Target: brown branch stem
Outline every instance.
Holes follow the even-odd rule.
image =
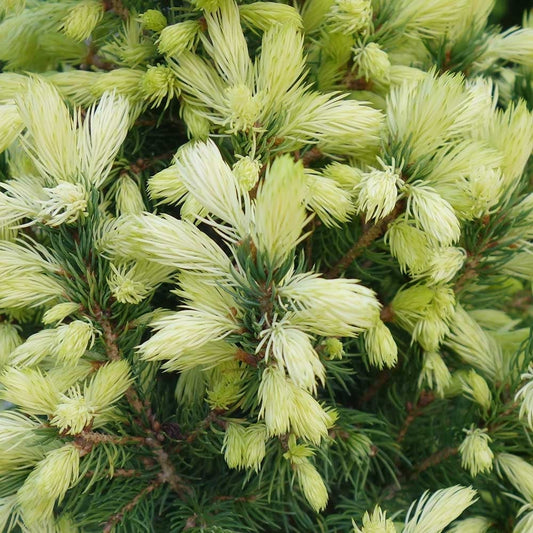
[[[109,520],[105,524],[103,530],[104,533],[110,533],[117,524],[124,518],[125,514],[133,509],[142,499],[144,497],[152,492],[164,482],[159,476],[152,481],[149,485],[142,490],[127,504],[117,513],[111,516]]]
[[[412,474],[411,479],[416,479],[419,475],[419,474],[432,467],[435,466],[450,457],[457,454],[459,450],[457,447],[449,447],[438,451],[428,457],[416,468],[414,473]]]
[[[330,279],[337,278],[343,272],[349,268],[356,258],[360,256],[371,243],[381,237],[385,232],[392,221],[397,218],[404,209],[404,201],[400,200],[389,214],[382,219],[368,226],[365,230],[360,238],[336,264],[324,274],[324,278]]]
[[[404,439],[410,426],[423,412],[424,408],[435,400],[435,395],[431,392],[422,391],[421,395],[415,407],[409,402],[407,405],[408,414],[399,433],[396,439],[397,443],[401,443]]]

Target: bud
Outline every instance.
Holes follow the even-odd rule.
[[[55,188],[43,188],[49,199],[40,201],[41,208],[39,216],[46,225],[53,226],[58,226],[64,223],[70,224],[82,217],[87,216],[88,193],[82,185],[61,181]]]
[[[451,375],[448,368],[440,355],[435,352],[424,352],[423,366],[418,383],[420,389],[424,383],[427,383],[428,387],[433,390],[434,389],[439,397],[444,397],[444,392],[449,386],[451,382]]]
[[[88,38],[91,34],[96,26],[103,17],[103,5],[101,1],[97,0],[83,0],[69,10],[63,21],[61,29],[67,36],[76,41],[82,41]]]
[[[239,12],[241,21],[245,24],[263,31],[268,31],[272,26],[276,25],[285,26],[290,25],[301,30],[302,24],[302,20],[298,11],[293,6],[271,2],[253,2],[253,3],[239,5]]]
[[[398,196],[398,190],[397,185],[401,181],[397,170],[392,166],[387,166],[382,170],[375,169],[368,173],[363,174],[361,180],[356,189],[357,197],[357,204],[360,211],[364,212],[367,220],[374,218],[378,220],[383,218],[387,215],[394,209]]]
[[[47,325],[60,322],[70,315],[80,310],[80,304],[73,302],[65,302],[56,305],[51,308],[44,313],[42,320],[43,324]]]
[[[259,97],[253,95],[249,87],[243,84],[239,84],[227,88],[225,92],[225,98],[230,111],[230,124],[231,131],[244,131],[253,128],[259,117],[261,109],[261,103]]]
[[[481,516],[477,516],[454,522],[451,528],[446,533],[486,533],[492,524],[491,520]],[[517,533],[516,527],[513,531],[513,533]],[[526,533],[530,530],[525,530],[521,533]]]
[[[139,20],[144,28],[155,32],[159,32],[164,29],[167,25],[167,20],[163,13],[157,10],[149,9],[143,13],[139,16]]]
[[[390,79],[390,75],[391,63],[388,55],[377,43],[371,42],[363,46],[357,46],[353,48],[353,54],[354,68],[356,68],[359,76],[367,80],[388,83]]]
[[[90,381],[85,387],[84,393],[88,404],[99,414],[103,414],[125,394],[132,381],[129,364],[124,360],[112,361],[100,367],[97,372],[93,375]]]
[[[499,476],[505,474],[511,483],[515,488],[525,499],[529,504],[533,504],[533,466],[527,461],[513,454],[505,453],[498,454],[496,464]]]
[[[208,138],[210,130],[210,121],[203,115],[199,111],[199,107],[182,102],[180,108],[180,113],[187,127],[189,138],[204,140]]]
[[[59,391],[48,375],[44,376],[40,370],[28,369],[21,370],[13,368],[9,368],[0,377],[0,384],[4,387],[0,392],[1,398],[16,405],[20,406],[20,410],[28,414],[45,415],[52,414],[59,400]]]
[[[434,284],[450,282],[456,275],[463,266],[466,259],[466,252],[463,248],[449,247],[441,247],[432,251],[427,267],[418,273],[418,277],[427,276],[430,283]]]
[[[115,195],[117,210],[117,215],[136,214],[142,213],[145,209],[144,202],[137,183],[129,176],[124,175],[119,177],[116,183],[116,195]]]
[[[43,359],[56,351],[57,345],[57,330],[53,329],[44,329],[30,336],[21,344],[12,351],[9,358],[9,364],[12,366],[22,368],[20,367],[34,366],[40,363]]]
[[[431,253],[428,240],[426,234],[420,229],[406,221],[403,216],[390,224],[385,237],[385,241],[390,247],[391,254],[397,259],[401,270],[405,274],[408,270],[411,275],[417,275],[428,269],[428,259]]]
[[[487,433],[486,429],[475,428],[473,426],[468,430],[464,430],[467,436],[461,444],[459,450],[461,457],[461,464],[464,469],[469,470],[471,475],[475,477],[479,473],[488,473],[492,470],[494,454],[488,445],[492,440]]]
[[[416,182],[406,188],[408,194],[406,211],[406,215],[408,219],[412,218],[417,226],[421,228],[435,243],[441,246],[450,246],[460,238],[461,230],[459,222],[451,205],[438,194],[434,189],[419,182]]]
[[[259,178],[259,173],[261,169],[262,165],[260,160],[246,156],[240,158],[233,166],[232,170],[237,180],[242,191],[245,192],[251,190],[256,184]]]
[[[379,319],[377,324],[365,332],[365,346],[370,364],[381,369],[385,366],[391,368],[397,363],[398,355],[397,347],[393,337],[388,327]]]
[[[81,433],[83,429],[89,426],[94,416],[94,408],[88,404],[87,400],[82,394],[78,386],[69,391],[67,395],[61,394],[58,404],[54,412],[54,416],[51,420],[52,424],[59,428],[62,433],[66,433],[74,435]]]
[[[312,464],[307,460],[301,462],[293,463],[294,468],[296,472],[300,486],[307,500],[315,512],[320,512],[326,507],[328,499],[328,494],[327,489],[320,475]]]
[[[179,96],[180,92],[177,79],[175,75],[171,69],[163,65],[157,65],[155,66],[149,66],[141,81],[140,88],[145,98],[151,103],[151,107],[158,107],[166,97],[165,109],[173,98]]]
[[[363,519],[363,526],[360,530],[356,525],[354,521],[352,521],[353,527],[354,528],[353,533],[396,533],[396,529],[392,520],[387,518],[386,517],[386,512],[382,511],[380,507],[376,506],[371,514],[365,512]]]
[[[265,455],[265,442],[267,438],[266,427],[262,424],[253,424],[246,428],[240,424],[230,422],[226,429],[223,446],[225,460],[230,468],[252,468],[258,470]]]
[[[438,490],[430,496],[428,492],[424,493],[416,505],[412,503],[405,521],[406,523],[402,533],[417,533],[440,532],[461,514],[464,510],[475,502],[476,491],[469,487],[464,487],[457,485],[449,488]]]
[[[57,356],[60,361],[71,364],[76,364],[84,354],[86,350],[93,346],[95,337],[95,330],[90,322],[79,320],[75,320],[69,324],[60,326],[57,329],[58,340],[59,346],[57,352]]]
[[[339,186],[334,180],[324,176],[317,172],[311,169],[305,169],[306,182],[307,188],[307,199],[306,204],[309,209],[315,212],[323,223],[329,227],[339,226],[339,222],[347,222],[355,211],[350,192]]]
[[[517,393],[515,397],[515,401],[521,401],[520,411],[519,415],[521,419],[526,418],[530,428],[533,429],[533,366],[530,366],[528,372],[521,375],[522,380],[528,380]]]
[[[182,52],[187,51],[193,48],[197,40],[201,30],[200,22],[196,20],[192,20],[182,22],[166,27],[162,30],[159,38],[157,42],[159,52],[164,55],[171,56],[179,56]]]
[[[210,378],[210,385],[207,391],[207,402],[212,410],[218,409],[224,411],[230,409],[239,399],[242,395],[242,380],[243,374],[236,360],[231,360],[233,361],[218,365],[214,370]]]
[[[339,339],[330,337],[325,340],[324,345],[324,351],[329,358],[330,359],[342,359],[344,353],[343,344]]]
[[[65,446],[49,452],[44,459],[40,461],[26,479],[17,493],[17,498],[25,524],[29,526],[52,518],[54,505],[61,502],[67,491],[78,481],[80,456],[78,449],[72,444],[66,444]]]
[[[348,191],[352,192],[354,189],[360,182],[363,176],[363,172],[359,169],[342,163],[335,162],[325,167],[322,172],[324,176],[333,180],[342,188]]]
[[[91,88],[94,98],[100,98],[105,92],[114,90],[118,94],[126,97],[132,101],[139,101],[141,93],[140,87],[145,75],[144,71],[131,68],[119,68],[105,73],[105,75],[98,76],[95,80]]]
[[[23,342],[18,332],[18,328],[10,323],[4,322],[0,322],[0,372],[4,365],[8,362],[10,354]]]
[[[370,0],[335,0],[329,11],[326,15],[326,22],[328,26],[328,31],[346,34],[351,34],[359,32],[366,32],[370,25],[372,18],[372,8]]]
[[[22,132],[24,125],[19,113],[16,105],[12,104],[6,104],[4,105],[0,105],[0,153],[4,151],[14,142],[18,135]]]
[[[276,367],[267,367],[263,372],[258,394],[261,406],[259,414],[259,418],[263,418],[269,435],[274,436],[281,435],[289,432],[290,424],[290,411],[292,404],[292,396],[294,388],[287,379],[283,370]]]
[[[107,279],[107,282],[114,297],[121,303],[137,304],[146,298],[160,284],[169,279],[174,270],[171,268],[159,265],[156,263],[140,260],[142,261],[121,264],[117,265],[110,263],[111,273]]]
[[[475,372],[475,370],[470,370],[466,376],[462,376],[460,379],[462,385],[462,389],[465,395],[481,406],[486,411],[490,408],[492,400],[492,395],[485,379]]]

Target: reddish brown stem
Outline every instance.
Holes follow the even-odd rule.
[[[104,533],[110,533],[117,524],[123,519],[126,513],[130,511],[146,496],[152,492],[164,482],[159,476],[152,481],[149,485],[142,490],[127,504],[117,513],[111,516],[111,517],[105,524],[103,530]]]
[[[383,235],[392,221],[397,218],[404,209],[404,201],[399,201],[391,213],[382,219],[367,227],[363,234],[360,238],[348,252],[329,270],[324,275],[325,278],[330,279],[337,278],[343,272],[349,268],[356,258],[360,256],[371,243]]]
[[[415,470],[415,471],[411,477],[411,479],[416,479],[419,475],[419,474],[432,467],[435,466],[450,457],[458,453],[458,447],[449,447],[438,451],[433,454],[425,459]]]
[[[422,413],[425,407],[434,401],[435,397],[433,393],[431,392],[422,391],[421,395],[415,407],[410,402],[407,404],[408,414],[400,431],[396,440],[399,444],[403,441],[410,426]]]

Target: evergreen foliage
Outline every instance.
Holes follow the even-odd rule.
[[[504,30],[489,23],[493,0],[307,0],[295,3],[206,0],[151,2],[140,0],[0,0],[0,489],[0,530],[27,532],[235,532],[484,533],[533,531],[533,336],[532,332],[533,228],[533,11],[524,13],[523,26]]]

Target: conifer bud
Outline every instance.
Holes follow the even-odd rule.
[[[480,516],[468,518],[454,522],[452,526],[448,531],[448,533],[486,533],[492,524],[491,520],[487,518]],[[530,530],[525,530],[520,533],[526,533]],[[513,533],[517,533],[516,527],[513,531]]]
[[[365,213],[367,220],[374,218],[378,220],[383,218],[393,210],[398,197],[398,183],[401,182],[398,171],[392,166],[387,166],[382,170],[375,169],[370,172],[363,175],[356,189],[357,197],[357,203],[359,210]]]
[[[189,138],[201,140],[206,140],[209,136],[211,124],[209,120],[200,112],[196,106],[189,105],[185,102],[181,104],[180,113],[187,127],[188,134]]]
[[[436,284],[450,282],[456,275],[463,266],[466,259],[466,252],[463,248],[451,247],[441,247],[432,251],[427,267],[418,274],[421,276],[427,276],[430,282]]]
[[[530,366],[529,371],[521,375],[522,380],[527,380],[527,381],[516,394],[515,399],[517,401],[521,401],[520,412],[520,418],[524,419],[525,418],[530,428],[533,429],[533,366]]]
[[[485,411],[489,409],[492,401],[492,394],[485,379],[475,372],[475,370],[470,370],[467,375],[461,377],[462,389],[465,394],[482,407]]]
[[[511,483],[529,504],[533,504],[533,466],[527,461],[516,455],[508,453],[501,453],[497,455],[496,467],[497,466],[499,475],[505,474]]]
[[[210,386],[207,391],[207,402],[211,409],[227,410],[236,403],[242,394],[242,373],[236,361],[232,361],[217,366],[216,370],[211,377]]]
[[[380,45],[374,42],[370,42],[365,45],[360,45],[353,48],[353,54],[354,68],[356,68],[359,76],[367,80],[375,80],[373,81],[388,83],[390,79],[391,64],[387,53],[381,49]]]
[[[370,364],[381,369],[385,366],[391,368],[397,363],[398,355],[397,347],[393,337],[388,327],[379,319],[375,326],[368,329],[365,333],[365,346]]]
[[[25,524],[32,525],[52,518],[54,505],[61,502],[67,491],[71,487],[78,481],[79,473],[80,451],[72,444],[67,444],[62,447],[47,453],[46,457],[40,461],[24,482],[17,494],[18,503],[21,509]]]
[[[24,124],[15,104],[6,104],[4,105],[0,105],[0,153],[4,151],[12,144],[24,127]]]
[[[343,344],[339,339],[330,337],[325,340],[324,345],[324,350],[327,355],[330,359],[341,359],[344,354]]]
[[[416,506],[412,504],[407,516],[405,527],[402,533],[417,533],[440,532],[461,514],[464,510],[475,502],[476,491],[469,487],[464,487],[458,485],[444,489],[438,490],[430,496],[428,492],[424,493]]]
[[[398,261],[401,271],[405,272],[409,271],[413,275],[421,274],[429,268],[428,262],[431,252],[427,236],[423,231],[401,217],[390,224],[384,239],[390,247],[391,253]]]
[[[459,450],[461,457],[461,464],[463,468],[470,471],[471,475],[475,477],[479,473],[487,473],[492,471],[494,454],[490,448],[489,444],[492,440],[487,433],[486,429],[475,428],[473,426],[468,430],[464,430],[467,436],[460,445]]]
[[[201,29],[199,21],[191,20],[168,26],[163,29],[157,42],[159,52],[164,55],[179,57],[182,52],[190,50],[196,42],[200,33]]]
[[[89,426],[94,416],[94,408],[88,404],[86,399],[80,391],[79,386],[69,391],[68,395],[62,394],[53,416],[51,423],[59,428],[61,432],[75,435],[81,433],[84,428]]]
[[[144,28],[155,32],[159,32],[164,29],[167,25],[167,20],[164,14],[157,10],[153,9],[149,9],[143,13],[139,17],[139,19]]]
[[[240,424],[230,422],[226,429],[223,446],[225,460],[230,468],[252,468],[257,471],[265,455],[265,442],[267,438],[266,427],[262,424],[252,424],[246,428]]]
[[[44,329],[30,336],[21,344],[14,349],[10,355],[9,360],[10,365],[20,368],[36,365],[47,356],[55,352],[57,348],[57,330],[53,329]]]
[[[450,204],[445,200],[432,188],[415,182],[415,183],[406,187],[408,194],[406,213],[408,218],[412,218],[417,226],[424,230],[429,237],[436,243],[442,246],[450,246],[459,239],[461,232],[460,224]]]
[[[49,375],[44,375],[40,370],[28,369],[21,370],[13,368],[8,368],[0,377],[0,384],[4,387],[0,392],[0,398],[18,405],[23,412],[30,414],[43,415],[47,415],[53,412],[59,400],[59,390],[55,383],[52,382]]]
[[[307,500],[315,512],[320,512],[326,507],[329,496],[328,495],[327,489],[322,478],[316,469],[307,459],[301,462],[293,463],[298,479],[301,488]]]
[[[253,95],[249,87],[243,84],[228,87],[225,92],[225,96],[230,113],[230,128],[235,131],[245,131],[253,127],[258,119],[261,108],[261,103],[259,97]]]
[[[335,0],[329,11],[326,15],[326,21],[329,31],[347,34],[351,34],[359,32],[364,32],[368,29],[372,19],[372,8],[370,0]]]
[[[61,28],[66,35],[76,41],[82,41],[90,36],[96,26],[103,17],[103,3],[98,0],[82,0],[69,10],[63,21]]]
[[[73,302],[65,302],[63,303],[57,304],[45,312],[42,319],[43,324],[47,325],[49,324],[58,323],[62,321],[67,317],[80,309],[80,304]]]
[[[60,326],[57,330],[59,346],[58,345],[57,355],[60,361],[71,364],[76,364],[84,354],[86,350],[91,348],[94,343],[95,331],[91,323],[80,320],[75,320],[69,324]]]
[[[376,506],[370,515],[367,511],[363,516],[362,523],[362,529],[358,528],[354,521],[352,521],[353,527],[354,528],[353,533],[396,533],[396,529],[392,520],[386,517],[386,512],[382,511],[380,507]]]
[[[158,107],[165,98],[166,100],[166,108],[172,99],[180,95],[180,91],[176,77],[171,69],[163,65],[158,65],[154,66],[149,66],[141,82],[141,90],[145,98],[152,104],[151,107]]]
[[[145,210],[145,206],[138,184],[129,176],[124,175],[119,177],[116,183],[116,197],[117,215],[140,214]]]
[[[261,161],[257,159],[253,159],[249,156],[245,156],[240,158],[233,166],[232,170],[243,192],[249,191],[251,189],[255,186],[259,178],[259,173],[262,166]]]
[[[64,223],[69,224],[73,223],[81,217],[85,217],[87,213],[88,193],[82,185],[65,182],[60,182],[55,188],[43,188],[49,198],[40,202],[41,208],[39,216],[45,224],[52,226],[58,226]]]
[[[448,368],[439,353],[433,352],[425,352],[423,359],[423,366],[417,386],[422,387],[425,382],[430,389],[434,389],[439,397],[443,397],[445,391],[449,386],[451,382],[451,375]]]
[[[7,322],[0,322],[0,371],[2,370],[4,365],[8,362],[10,354],[23,342],[19,335],[17,327]]]
[[[363,176],[363,172],[359,169],[342,163],[334,162],[324,168],[322,172],[324,176],[333,180],[341,187],[348,191],[353,192],[355,187],[359,184]]]
[[[302,20],[300,15],[296,9],[289,5],[272,2],[261,2],[263,1],[249,4],[243,4],[239,5],[239,13],[242,21],[246,24],[262,31],[268,31],[273,25],[283,25],[281,26],[291,25],[296,28],[301,29],[302,25]]]

